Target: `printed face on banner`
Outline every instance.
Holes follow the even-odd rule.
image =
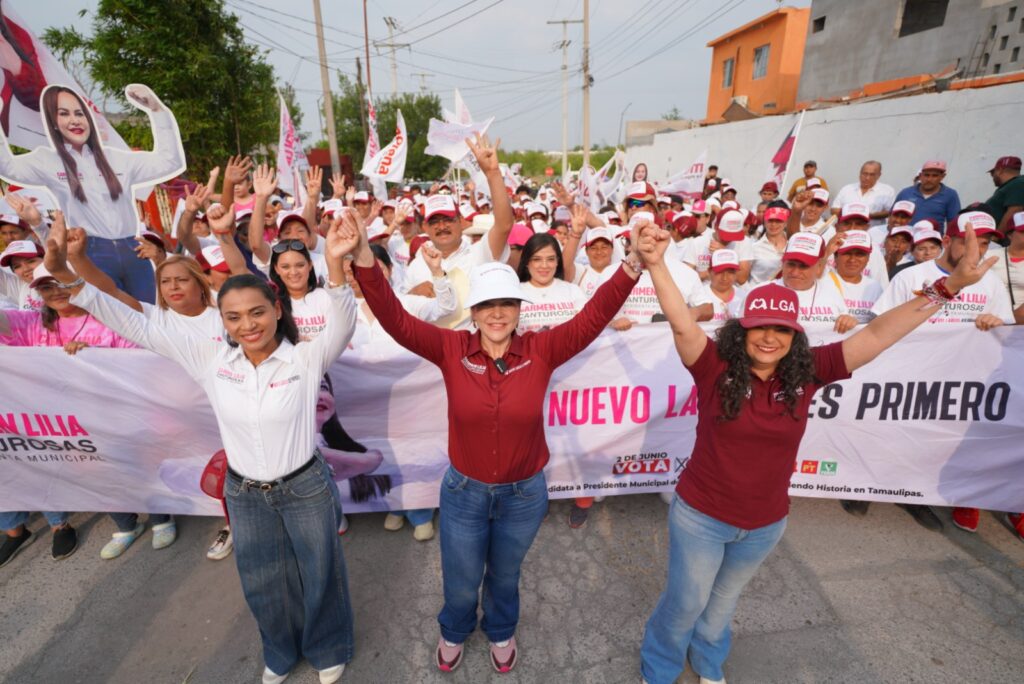
[[[92,235],[105,238],[124,238],[138,233],[139,217],[134,200],[134,191],[174,178],[185,169],[184,153],[177,124],[172,114],[149,87],[141,84],[130,84],[124,89],[127,101],[148,115],[153,125],[154,149],[150,151],[130,151],[106,145],[97,122],[104,120],[97,107],[72,87],[54,83],[46,86],[39,95],[38,109],[48,144],[38,145],[27,155],[0,154],[0,177],[17,185],[47,188],[56,199],[70,226],[82,226]]]

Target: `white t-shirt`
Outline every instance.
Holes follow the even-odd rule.
[[[507,262],[509,251],[507,245],[497,260],[493,255],[486,237],[475,243],[467,236],[463,236],[462,241],[458,249],[447,257],[442,258],[441,267],[446,273],[458,268],[468,277],[474,266],[494,261]],[[406,273],[405,290],[410,290],[421,283],[432,280],[429,268],[424,260],[417,253],[417,257],[410,262]]]
[[[635,324],[643,324],[650,323],[653,316],[662,312],[650,274],[645,270],[639,278],[616,318],[627,318]],[[685,300],[691,308],[710,303],[701,282],[695,271],[684,264],[670,260],[665,260],[665,264]]]
[[[574,284],[580,288],[586,298],[589,299],[603,283],[613,275],[617,268],[617,264],[612,263],[602,271],[598,272],[588,265],[582,266],[577,266]]]
[[[332,307],[330,297],[323,288],[316,288],[300,299],[291,298],[292,314],[298,329],[300,341],[309,341],[316,337],[327,325],[327,317]]]
[[[0,294],[15,302],[19,310],[41,311],[44,304],[41,298],[19,277],[6,267],[0,267]]]
[[[782,262],[782,256],[785,251],[785,243],[781,251],[777,250],[766,236],[752,244],[753,262],[748,283],[756,285],[766,283],[776,279],[781,270]]]
[[[206,308],[199,316],[186,316],[169,309],[162,309],[152,304],[142,303],[143,313],[150,321],[173,333],[200,339],[216,341],[223,341],[225,334],[222,318],[217,308],[212,306]]]
[[[858,202],[866,204],[870,213],[889,212],[895,200],[896,192],[891,186],[881,182],[877,182],[866,192],[862,193],[859,182],[844,185],[833,198],[832,208],[841,210],[842,206],[846,204]],[[871,220],[870,226],[878,226],[887,224],[887,218]]]
[[[800,313],[798,319],[799,323],[834,323],[839,316],[849,313],[844,298],[835,285],[831,278],[825,275],[816,282],[814,286],[806,290],[795,290],[798,296]],[[780,277],[775,283],[784,286],[786,286]]]
[[[956,323],[973,322],[980,314],[993,314],[1008,324],[1014,323],[1008,291],[999,278],[989,270],[980,281],[961,290],[953,301],[948,303],[929,318],[928,323]],[[879,315],[912,299],[915,291],[947,274],[936,263],[934,259],[903,270],[894,277],[873,308],[874,314]]]
[[[1024,259],[1015,262],[1012,257],[1008,258],[1008,251],[1000,246],[991,243],[986,252],[986,258],[997,255],[998,259],[991,269],[1009,291],[1010,286],[1012,283],[1012,295],[1011,304],[1016,308],[1024,305]]]
[[[883,288],[888,285],[889,279],[882,249],[877,248],[873,248],[869,254],[868,262],[862,274],[878,282]],[[835,271],[835,255],[831,255],[827,261],[827,267]]]
[[[322,283],[328,282],[329,278],[328,267],[324,256],[315,252],[310,252],[310,259],[316,278]],[[263,262],[253,253],[253,263],[261,272],[269,277],[269,262]]]
[[[863,275],[859,283],[851,283],[845,280],[834,271],[828,271],[825,277],[833,280],[843,295],[849,314],[857,318],[860,323],[868,323],[873,317],[872,308],[884,290],[883,286],[875,280]]]
[[[710,268],[711,256],[710,244],[712,239],[712,231],[708,230],[690,240],[684,246],[685,252],[681,260],[701,273],[705,272]],[[736,252],[740,262],[753,261],[754,257],[753,248],[754,241],[746,235],[742,240],[733,241],[726,244],[726,248],[730,249]]]
[[[706,295],[713,306],[714,313],[712,320],[713,324],[720,325],[729,319],[742,317],[747,290],[743,285],[733,285],[732,298],[728,301],[721,299],[719,295],[712,290],[710,282],[706,282],[702,284]]]
[[[520,283],[524,296],[531,298],[532,302],[522,302],[520,310],[519,332],[539,331],[562,323],[570,319],[580,311],[588,300],[580,286],[556,278],[548,287],[537,287],[528,282]]]

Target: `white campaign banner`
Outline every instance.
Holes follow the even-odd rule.
[[[1024,511],[1024,401],[1024,329],[1009,327],[983,333],[964,325],[919,330],[848,380],[825,387],[812,402],[809,426],[796,460],[790,491],[793,495],[968,506],[1007,511]],[[220,445],[216,424],[203,392],[172,363],[142,350],[88,349],[71,358],[58,349],[5,348],[0,363],[6,390],[0,400],[0,510],[142,511],[219,515],[221,506],[198,490],[199,473]],[[673,347],[667,324],[657,323],[621,333],[609,331],[555,374],[543,413],[551,455],[547,476],[552,498],[671,490],[691,452],[696,422],[696,392]],[[436,506],[438,482],[447,465],[447,408],[438,369],[393,344],[375,344],[345,352],[331,370],[339,423],[366,453],[344,452],[325,423],[322,448],[332,463],[363,464],[360,476],[339,483],[347,512]],[[753,444],[748,457],[758,458],[758,445]],[[815,333],[815,344],[833,335]]]
[[[300,174],[308,170],[310,166],[301,144],[299,137],[295,129],[283,96],[279,93],[280,112],[279,117],[279,139],[277,151],[277,162],[278,184],[281,189],[294,197],[298,198],[300,189],[303,187]]]

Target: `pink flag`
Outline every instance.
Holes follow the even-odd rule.
[[[766,177],[765,182],[769,182],[774,181],[780,189],[784,188],[785,181],[789,163],[792,157],[803,118],[803,112],[802,112],[791,130],[771,160]]]

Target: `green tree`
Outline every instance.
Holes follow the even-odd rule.
[[[448,161],[443,158],[425,154],[430,118],[442,118],[440,99],[434,94],[412,94],[406,93],[396,97],[374,98],[377,112],[377,129],[381,145],[385,145],[393,138],[396,124],[396,111],[400,109],[406,124],[409,146],[404,176],[411,179],[433,179],[441,177],[448,168]],[[358,174],[365,152],[365,141],[360,111],[363,101],[358,85],[343,74],[339,74],[338,87],[333,95],[335,124],[339,150],[343,154],[350,154]],[[326,147],[327,143],[322,141],[316,146]]]
[[[677,106],[673,106],[669,111],[662,115],[662,119],[667,120],[681,120],[683,117]]]
[[[123,86],[133,82],[148,84],[174,113],[180,129],[190,169],[190,175],[200,177],[231,154],[255,152],[277,139],[278,109],[273,70],[259,49],[246,43],[236,17],[225,10],[222,0],[179,0],[157,3],[146,0],[100,0],[93,16],[90,36],[72,27],[46,29],[42,39],[63,59],[81,59],[93,83],[111,100],[123,102]],[[144,147],[152,145],[147,120],[133,116],[116,127],[130,145]]]

